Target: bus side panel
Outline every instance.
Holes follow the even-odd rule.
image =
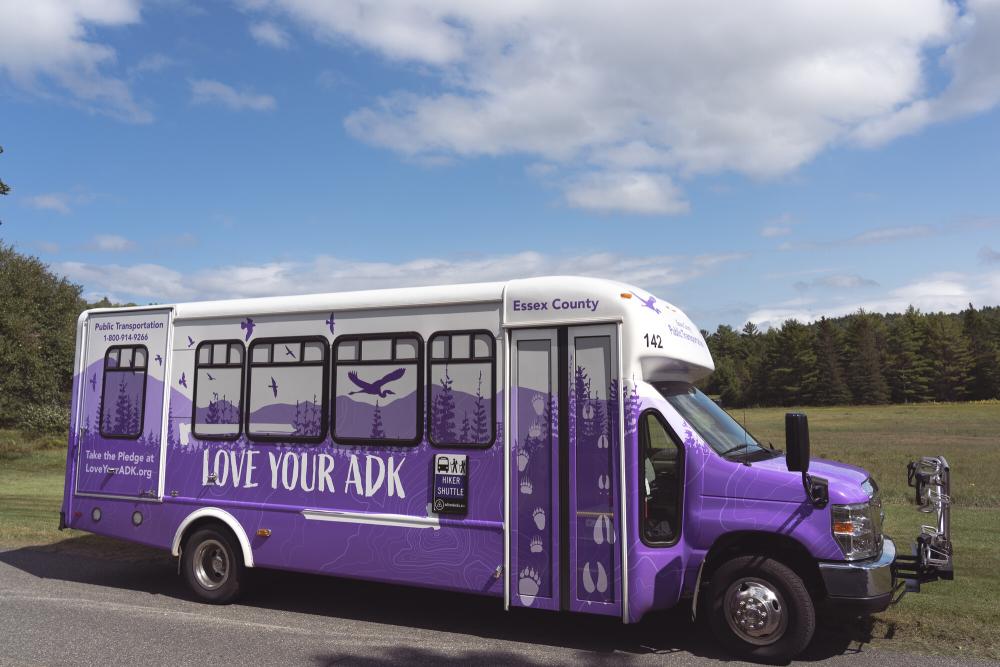
[[[137,528],[130,521],[134,503],[103,501],[105,533],[169,549],[183,519],[201,507],[220,508],[236,518],[249,539],[255,566],[322,573],[502,596],[503,588],[499,570],[503,562],[503,496],[502,369],[498,306],[488,304],[360,313],[324,313],[179,322],[175,330],[171,362],[163,505],[142,507],[143,520]],[[485,447],[440,447],[429,444],[425,427],[416,446],[384,446],[375,442],[333,443],[329,431],[320,443],[263,442],[247,438],[246,432],[231,440],[200,440],[194,433],[217,417],[208,417],[204,391],[219,393],[219,415],[230,409],[219,390],[223,374],[196,369],[195,356],[200,343],[234,340],[249,349],[255,340],[321,337],[329,344],[342,335],[415,332],[424,345],[421,424],[427,424],[427,345],[435,331],[485,330],[493,336],[496,361],[491,382],[474,383],[463,398],[455,391],[454,428],[463,429],[463,413],[473,420],[477,397],[488,406],[492,402],[493,444]],[[434,458],[442,453],[467,455],[468,508],[464,514],[437,514],[432,511]],[[290,386],[269,369],[256,369],[245,378],[256,398],[241,398],[258,411],[260,396],[282,398]],[[391,429],[393,403],[407,397],[388,394],[378,399],[383,418],[380,428]],[[301,354],[293,341],[285,351],[283,342],[275,348],[275,357]],[[340,410],[353,386],[338,389]],[[80,528],[97,529],[86,510]],[[292,405],[296,423],[310,409]],[[370,414],[364,413],[366,432],[375,429]]]

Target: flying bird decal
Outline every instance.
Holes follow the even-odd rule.
[[[94,373],[89,381],[92,388],[92,391],[96,391],[96,373]]]
[[[377,396],[384,398],[389,395],[396,394],[391,389],[382,389],[385,384],[402,378],[405,373],[405,368],[399,368],[392,371],[377,381],[369,383],[360,379],[356,371],[350,371],[347,376],[360,389],[355,391],[349,392],[349,395],[362,393]]]
[[[206,370],[206,373],[208,380],[213,381],[215,380],[214,376],[213,376],[209,373]]]
[[[254,321],[248,317],[240,323],[241,329],[245,330],[245,342],[249,340],[252,335],[255,326]]]
[[[179,381],[179,385],[185,388],[187,388],[188,387],[185,374],[183,371]]]
[[[271,382],[268,386],[272,389],[275,399],[277,397],[278,389],[278,385],[275,379],[272,375],[271,377]]]
[[[330,316],[326,321],[326,325],[327,324],[331,334],[334,334],[335,330],[335,314],[331,311]]]
[[[288,346],[289,345],[284,345],[285,353],[286,351],[286,356],[291,356],[294,360],[296,357],[294,353]]]
[[[189,348],[193,346],[195,342],[191,336],[187,336],[188,344],[188,348]]]
[[[162,360],[163,362],[161,355],[158,354],[154,357],[158,364],[158,365],[162,366]]]
[[[643,299],[637,294],[634,291],[630,293],[637,297],[642,305],[652,310],[658,314],[661,314],[661,312],[655,305],[657,298],[651,295],[647,299]]]

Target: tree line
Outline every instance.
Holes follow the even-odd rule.
[[[1000,398],[1000,307],[976,308],[971,304],[962,313],[923,313],[911,306],[902,314],[880,314],[861,311],[844,317],[824,318],[809,324],[789,319],[780,327],[762,331],[749,322],[739,331],[721,324],[714,333],[703,332],[716,364],[716,370],[701,386],[707,393],[716,394],[727,407],[907,403],[934,401],[986,400]]]
[[[740,331],[723,324],[713,333],[704,332],[717,369],[702,385],[707,392],[719,395],[726,406],[876,404],[892,402],[955,401],[1000,398],[1000,307],[970,307],[959,314],[922,313],[910,307],[905,313],[884,315],[865,312],[805,324],[791,319],[778,328],[761,331],[750,322]],[[73,374],[76,319],[87,308],[113,306],[107,299],[92,304],[82,299],[82,287],[52,272],[40,259],[20,253],[0,240],[0,427],[22,426],[38,430],[65,429]]]
[[[36,431],[53,431],[65,429],[68,424],[68,409],[72,384],[76,321],[82,311],[91,307],[107,307],[113,305],[106,299],[96,303],[88,303],[82,297],[82,287],[54,274],[39,259],[17,252],[14,247],[0,241],[0,427],[21,426]]]

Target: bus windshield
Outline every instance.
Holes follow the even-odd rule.
[[[736,421],[705,394],[690,384],[682,382],[661,382],[653,385],[678,412],[706,441],[715,451],[724,456],[738,455],[758,458],[762,454],[768,454],[769,450],[765,448]]]

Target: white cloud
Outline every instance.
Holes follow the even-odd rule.
[[[760,231],[761,236],[767,238],[786,236],[792,233],[792,226],[797,222],[788,212],[779,217],[767,223]]]
[[[983,246],[978,253],[979,259],[984,263],[1000,263],[1000,251],[996,251],[987,246]]]
[[[922,237],[934,234],[936,230],[932,227],[928,225],[915,225],[913,226],[907,226],[883,228],[867,231],[850,238],[844,243],[856,245],[864,245],[888,242],[912,238]]]
[[[28,197],[25,201],[26,204],[37,209],[54,211],[65,215],[71,213],[70,196],[64,193],[47,193]]]
[[[117,252],[129,250],[135,247],[134,242],[122,236],[110,234],[95,235],[90,244],[91,248],[99,251],[110,252]]]
[[[115,65],[116,53],[111,47],[90,38],[93,28],[118,28],[138,23],[140,19],[139,0],[0,0],[0,68],[19,89],[41,96],[67,100],[84,108],[130,122],[143,123],[152,121],[153,116],[144,106],[135,100],[126,82],[106,72]]]
[[[941,120],[995,105],[994,85],[1000,30],[993,19],[995,0],[970,0],[964,14],[949,0],[811,1],[662,3],[651,0],[611,3],[471,2],[467,0],[308,3],[297,0],[257,0],[256,10],[291,19],[323,41],[351,44],[417,69],[441,85],[435,92],[396,91],[350,114],[344,124],[353,136],[409,157],[432,155],[460,157],[518,155],[576,170],[582,164],[613,174],[645,171],[650,179],[734,170],[757,178],[789,174],[832,144],[870,132],[871,125],[926,103],[934,49],[946,47],[950,78],[945,106],[962,111],[935,116]],[[563,178],[567,191],[578,185],[573,178]],[[634,211],[628,197],[623,210]]]
[[[164,70],[176,64],[174,59],[162,53],[153,53],[142,58],[134,65],[128,68],[128,72],[131,77],[135,77],[147,73],[156,73]]]
[[[953,25],[942,62],[949,75],[948,83],[939,94],[913,100],[887,113],[870,119],[858,126],[854,133],[855,139],[865,145],[877,146],[903,135],[916,133],[928,125],[985,112],[1000,103],[1000,68],[996,67],[1000,59],[1000,3],[995,0],[967,0],[965,14]]]
[[[871,279],[865,278],[857,274],[843,273],[838,273],[812,279],[811,281],[797,281],[794,285],[795,289],[804,290],[812,288],[825,288],[839,290],[846,290],[879,287],[879,283]]]
[[[574,207],[599,211],[620,211],[639,214],[675,214],[687,212],[690,207],[668,175],[633,171],[629,172],[600,172],[589,174],[572,182],[565,188],[565,197],[568,204]]]
[[[287,49],[290,45],[290,41],[288,33],[271,21],[264,21],[251,24],[249,30],[252,37],[260,44],[280,49]]]
[[[959,312],[972,303],[980,306],[1000,304],[1000,270],[981,274],[945,273],[934,274],[910,283],[889,290],[878,296],[863,300],[845,301],[832,298],[825,301],[811,300],[807,302],[782,303],[763,307],[751,312],[747,319],[763,327],[774,327],[789,319],[795,319],[805,322],[817,320],[822,316],[841,316],[856,312],[860,309],[873,312],[902,312],[911,305],[926,312]]]
[[[120,296],[148,301],[175,301],[299,294],[304,291],[317,292],[475,282],[554,274],[599,276],[614,278],[652,289],[664,289],[699,277],[718,265],[745,257],[735,253],[692,257],[674,256],[627,256],[611,253],[565,256],[546,255],[535,252],[463,258],[459,259],[423,258],[400,262],[372,262],[320,256],[308,261],[279,261],[253,265],[232,265],[184,273],[156,264],[116,265],[64,262],[54,267],[71,279],[83,284],[88,293],[112,292]]]
[[[270,111],[276,108],[277,104],[273,95],[260,94],[247,90],[239,91],[229,85],[213,80],[200,79],[190,81],[193,104],[219,104],[234,110]]]

